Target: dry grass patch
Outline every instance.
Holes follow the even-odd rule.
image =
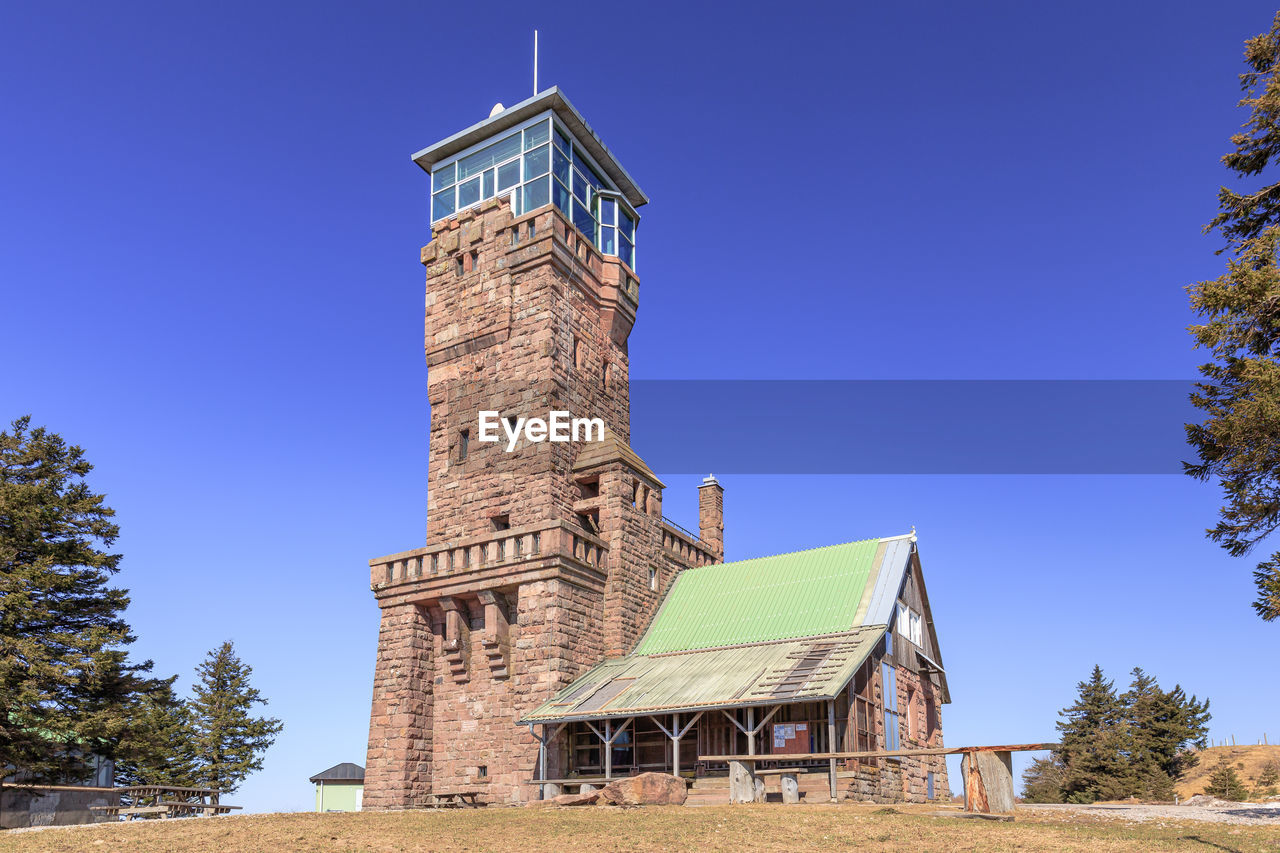
[[[329,814],[272,814],[95,826],[0,834],[0,853],[51,853],[126,850],[132,853],[299,853],[317,851],[372,853],[443,851],[593,851],[713,850],[718,851],[825,851],[856,848],[887,851],[1050,850],[1075,851],[1225,851],[1280,853],[1280,829],[1193,824],[1143,825],[1076,823],[1070,817],[1028,816],[1011,823],[932,817],[932,809],[905,808],[890,814],[869,806],[762,806],[544,809],[493,808],[473,811]]]
[[[1239,764],[1244,764],[1244,771],[1239,771],[1241,779],[1247,786],[1252,787],[1251,777],[1256,778],[1264,764],[1271,760],[1280,764],[1280,745],[1244,745],[1236,746],[1209,747],[1199,752],[1199,762],[1175,788],[1182,800],[1203,792],[1209,777],[1217,765],[1220,759],[1225,758],[1230,766],[1235,767]]]

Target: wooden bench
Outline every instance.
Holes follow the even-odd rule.
[[[780,791],[783,804],[797,804],[800,800],[798,775],[801,771],[797,768],[772,768],[770,769],[757,769],[754,774],[757,779],[757,793],[759,797],[758,801],[764,802],[764,780],[758,777],[775,775],[780,777]]]
[[[477,800],[479,791],[444,791],[442,792],[432,792],[431,797],[431,806],[438,808],[475,808],[484,805]]]
[[[157,805],[170,809],[170,817],[180,816],[202,812],[205,816],[227,814],[232,810],[241,809],[241,806],[186,802],[162,802]]]
[[[207,816],[226,814],[233,810],[243,808],[239,806],[178,802],[165,802],[154,805],[128,807],[122,806],[89,806],[90,810],[108,817],[122,817],[129,819],[161,817],[162,819],[189,816],[199,812]]]
[[[90,811],[100,812],[109,817],[123,817],[127,819],[157,817],[168,817],[169,808],[162,806],[128,807],[118,806],[89,806]]]
[[[562,793],[586,793],[602,787],[622,777],[607,778],[602,776],[596,777],[579,777],[555,779],[533,780],[537,784],[543,786],[544,798],[549,799]]]

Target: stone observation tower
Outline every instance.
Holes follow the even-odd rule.
[[[413,160],[431,175],[431,239],[420,255],[426,269],[425,334],[430,422],[426,546],[371,560],[371,583],[381,614],[365,780],[365,809],[407,808],[429,804],[433,792],[476,790],[489,802],[520,802],[536,796],[537,738],[516,723],[606,657],[632,651],[680,570],[723,561],[723,489],[710,477],[700,486],[699,536],[662,519],[662,484],[630,446],[628,338],[637,316],[636,231],[646,196],[563,94],[553,87],[415,154]],[[498,442],[482,440],[480,412],[496,412],[507,427],[553,411],[604,421],[603,439],[553,443],[524,434],[510,451],[504,429]]]

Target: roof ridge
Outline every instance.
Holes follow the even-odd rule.
[[[912,534],[903,534],[892,537],[870,537],[863,539],[853,540],[791,551],[781,552],[720,563],[714,563],[685,569],[677,574],[677,579],[691,572],[696,572],[706,569],[732,565],[760,560],[789,556],[874,541],[879,542],[900,539]]]

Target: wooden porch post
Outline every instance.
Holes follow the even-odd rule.
[[[542,727],[542,735],[539,739],[539,779],[541,784],[539,786],[539,799],[545,799],[545,782],[547,778],[547,751],[546,744],[548,733],[545,723]],[[531,723],[530,728],[532,733],[533,727]]]
[[[756,747],[754,719],[754,707],[747,707],[747,719],[746,732],[748,739],[748,755],[756,755]]]
[[[678,712],[673,714],[673,726],[672,730],[677,736],[672,736],[672,775],[679,777],[680,771],[680,740],[678,736],[680,729],[680,715]]]
[[[612,733],[612,723],[611,719],[606,719],[605,724],[605,736],[603,746],[605,753],[604,759],[605,771],[605,779],[609,781],[612,777],[612,744],[613,740]]]
[[[836,737],[835,712],[835,700],[828,700],[828,752],[836,752],[837,748],[835,743]],[[837,795],[838,791],[837,780],[837,759],[829,758],[829,777],[830,795],[833,802],[838,802]]]
[[[681,714],[677,712],[672,714],[672,726],[669,730],[658,717],[650,715],[650,718],[670,740],[672,744],[672,775],[679,776],[680,768],[680,742],[684,736],[701,717],[704,712],[700,711],[694,714],[681,728]],[[633,723],[635,718],[631,718]]]

